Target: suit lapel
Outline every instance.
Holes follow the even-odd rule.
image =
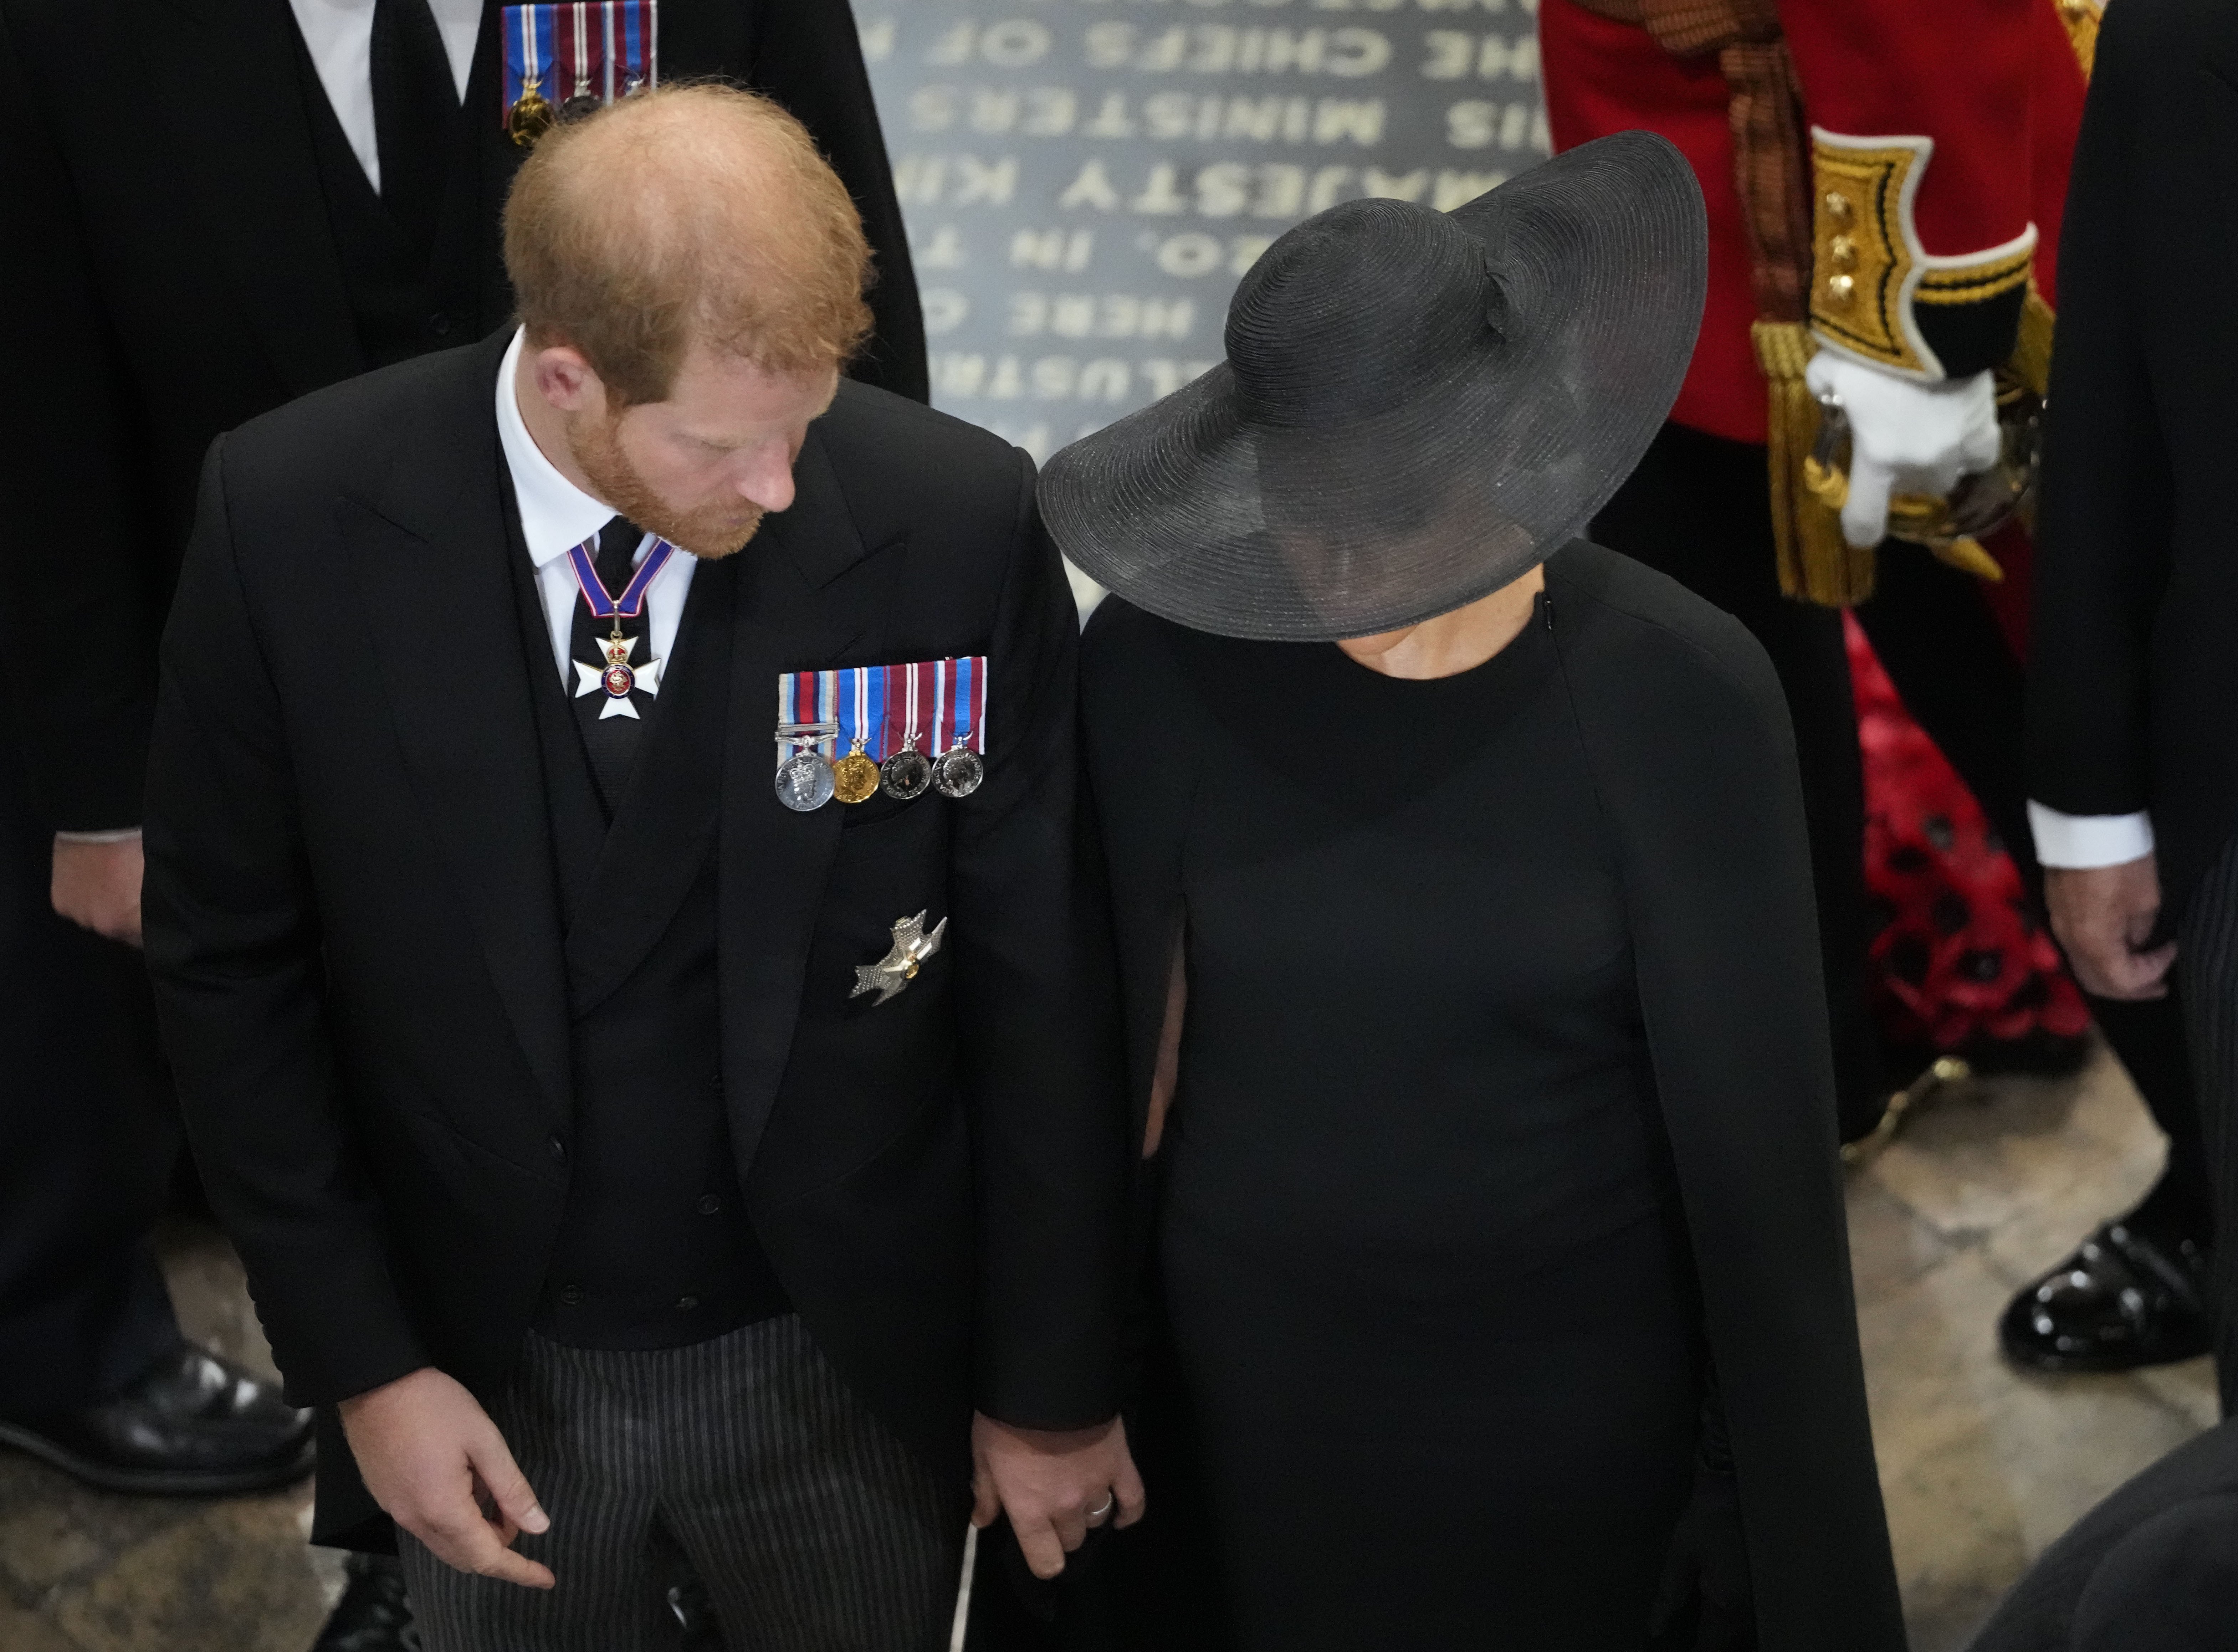
[[[777,677],[786,671],[873,662],[884,629],[886,589],[850,514],[828,454],[813,429],[795,470],[797,501],[740,554],[719,835],[718,959],[723,1001],[723,1071],[734,1147],[742,1168],[751,1161],[775,1100],[791,1050],[809,955],[831,866],[843,831],[844,807],[835,803],[807,814],[788,809],[775,796]]]
[[[292,18],[284,0],[166,0],[146,5],[150,86],[165,115],[164,128],[177,132],[215,253],[242,296],[246,320],[265,346],[283,383],[298,394],[350,377],[363,368],[302,100],[313,89],[304,87]]]
[[[679,668],[672,677],[664,672],[659,701],[619,808],[566,938],[572,1014],[586,1015],[628,977],[663,934],[702,869],[715,840],[720,803],[731,688],[736,558],[702,565],[695,571],[674,650]]]
[[[414,791],[483,950],[493,984],[555,1120],[571,1109],[569,1036],[555,873],[528,670],[516,615],[501,492],[507,486],[490,405],[503,338],[456,356],[456,406],[429,417],[407,441],[378,500],[341,500],[341,519]]]

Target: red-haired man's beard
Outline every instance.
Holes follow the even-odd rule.
[[[566,436],[576,462],[603,499],[633,524],[701,559],[716,560],[738,552],[755,536],[766,512],[739,498],[692,510],[680,510],[664,500],[632,463],[619,442],[617,420],[573,420]]]

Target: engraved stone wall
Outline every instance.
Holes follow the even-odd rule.
[[[1533,0],[856,0],[857,14],[910,235],[928,326],[935,406],[996,431],[1043,459],[1055,448],[1168,393],[1219,360],[1224,310],[1236,279],[1283,228],[1341,200],[1379,195],[1452,208],[1546,154]]]

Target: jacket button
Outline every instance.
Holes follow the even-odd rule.
[[[722,1201],[718,1196],[710,1193],[702,1197],[698,1202],[697,1208],[699,1213],[704,1216],[710,1216],[717,1213],[722,1209]]]
[[[430,315],[427,322],[430,332],[439,338],[447,336],[453,327],[452,318],[445,312],[438,311]]]
[[[560,1301],[565,1305],[571,1306],[579,1305],[585,1294],[579,1285],[569,1284],[563,1286],[558,1293]]]
[[[567,1150],[566,1143],[559,1137],[555,1135],[547,1139],[547,1148],[553,1161],[564,1165],[567,1159]]]
[[[709,1083],[710,1089],[719,1092],[723,1087],[721,1074],[718,1073],[710,1076]]]
[[[679,1310],[687,1312],[695,1309],[699,1305],[699,1298],[691,1295],[686,1295],[679,1298],[676,1305]]]

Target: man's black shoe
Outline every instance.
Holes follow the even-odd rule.
[[[2203,1306],[2208,1261],[2198,1246],[2191,1241],[2162,1242],[2117,1221],[2100,1226],[2069,1259],[2023,1291],[2008,1307],[2000,1322],[2001,1341],[2009,1358],[2024,1367],[2050,1372],[2121,1371],[2187,1359],[2208,1351],[2210,1338]]]
[[[118,1492],[164,1495],[224,1495],[275,1488],[300,1480],[315,1466],[311,1413],[288,1406],[277,1387],[198,1347],[184,1345],[113,1398],[71,1411],[34,1419],[0,1419],[0,1443],[28,1452],[94,1486]]]
[[[401,1566],[394,1557],[353,1553],[347,1559],[348,1584],[310,1652],[420,1652],[422,1644],[414,1626]]]

